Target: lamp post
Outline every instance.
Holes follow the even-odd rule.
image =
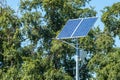
[[[78,39],[79,37],[83,37],[87,36],[87,35],[91,28],[93,26],[97,19],[97,17],[92,17],[90,18],[86,18],[76,19],[72,19],[68,20],[64,27],[57,37],[58,40],[66,39],[75,38],[76,40],[76,46],[75,47],[73,46],[76,50],[76,80],[79,80],[79,46]],[[70,44],[68,42],[64,41],[65,43]]]
[[[79,80],[79,46],[78,39],[76,39],[76,80]]]

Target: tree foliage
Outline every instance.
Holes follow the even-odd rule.
[[[120,26],[120,2],[114,4],[110,7],[107,7],[103,10],[102,21],[105,25],[105,28],[106,26],[108,30],[112,35],[113,36],[119,35],[118,36],[120,35],[120,30],[119,32]]]
[[[52,39],[56,37],[61,30],[65,24],[68,19],[79,18],[91,17],[96,15],[96,13],[92,7],[89,8],[85,6],[92,0],[20,0],[20,4],[19,9],[20,13],[18,15],[14,14],[17,13],[8,6],[2,7],[1,5],[0,10],[0,79],[5,80],[9,80],[7,79],[14,80],[73,80],[75,76],[75,61],[73,57],[74,57],[75,49],[72,47],[60,41],[59,41]],[[119,35],[119,3],[115,3],[112,7],[108,7],[103,11],[102,20],[105,25],[105,27],[104,31],[101,31],[99,27],[92,29],[88,35],[88,36],[79,39],[79,44],[80,44],[79,48],[87,51],[87,56],[85,60],[85,63],[81,66],[79,71],[80,75],[79,75],[82,80],[91,79],[95,73],[95,78],[99,80],[103,80],[118,79],[120,78],[119,73],[119,56],[120,50],[115,47],[113,47],[113,46],[115,42],[113,36]],[[70,40],[66,40],[66,41],[71,43],[75,43],[74,39]],[[81,62],[79,62],[80,66]]]
[[[120,75],[119,70],[119,55],[120,53],[118,49],[113,50],[112,52],[108,52],[110,53],[106,55],[107,54],[98,53],[95,55],[94,56],[90,61],[89,63],[89,67],[92,71],[97,73],[96,79],[97,78],[98,80],[102,80],[100,79],[105,80],[103,79],[108,80],[112,79],[115,80],[113,79],[118,80],[120,78],[119,75],[120,77],[119,73]]]
[[[120,51],[119,53],[119,48],[113,47],[115,42],[114,39],[114,37],[119,36],[119,25],[120,27],[119,23],[120,19],[119,18],[119,7],[120,3],[119,2],[112,5],[113,6],[106,7],[103,11],[102,20],[105,26],[104,31],[98,36],[96,38],[95,42],[96,46],[96,50],[95,55],[94,54],[88,64],[89,69],[90,69],[94,76],[95,74],[96,76],[95,78],[98,80],[119,80],[120,77],[119,76],[120,72],[119,74],[119,67],[118,69],[119,63],[119,57]]]

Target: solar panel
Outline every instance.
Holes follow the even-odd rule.
[[[90,30],[97,19],[98,18],[86,18],[88,19],[84,19],[79,26],[73,35],[70,36],[73,38],[78,37],[82,37],[87,35]]]
[[[71,19],[69,20],[68,20],[66,24],[60,33],[57,37],[57,38],[61,39],[65,38],[69,38],[75,29],[77,25],[81,22],[81,19]]]
[[[72,19],[68,20],[66,24],[60,33],[57,37],[57,39],[61,39],[74,38],[86,36],[95,22],[96,22],[97,18],[96,17],[92,18],[94,17],[90,18],[80,19]]]

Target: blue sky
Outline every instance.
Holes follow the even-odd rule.
[[[91,0],[90,4],[88,5],[94,6],[96,11],[97,11],[97,17],[99,17],[96,23],[95,22],[95,26],[98,26],[99,25],[102,30],[104,27],[104,26],[100,19],[101,19],[102,12],[100,11],[103,10],[104,7],[106,6],[110,6],[114,4],[115,3],[120,2],[120,0]],[[19,5],[19,1],[21,0],[7,0],[7,4],[9,5],[17,11]],[[115,41],[116,39],[116,43],[114,43],[118,46],[116,47],[120,47],[120,41],[118,37],[116,37]]]

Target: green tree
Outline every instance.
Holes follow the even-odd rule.
[[[15,77],[16,75],[14,74],[17,74],[17,67],[18,69],[21,64],[21,58],[19,48],[20,50],[22,37],[20,33],[20,22],[19,18],[15,15],[14,14],[14,10],[13,10],[9,7],[0,7],[1,8],[0,17],[0,62],[2,63],[2,67],[0,69],[2,72],[2,74],[0,78],[3,79],[16,79]]]
[[[108,80],[112,79],[115,80],[119,80],[120,76],[119,73],[120,75],[119,70],[119,64],[120,66],[119,61],[119,53],[120,55],[119,49],[113,49],[113,51],[112,52],[108,52],[110,53],[106,55],[104,54],[98,53],[95,55],[94,56],[90,61],[89,64],[90,65],[89,68],[93,71],[91,72],[96,73],[96,79],[101,80]]]
[[[119,67],[119,57],[120,51],[119,53],[119,48],[113,47],[115,43],[114,38],[114,37],[119,36],[119,12],[120,12],[119,10],[120,6],[119,8],[120,3],[118,3],[120,2],[116,3],[109,7],[106,7],[103,11],[102,20],[105,26],[104,30],[100,35],[96,36],[95,44],[96,50],[94,51],[97,51],[92,57],[88,64],[88,66],[91,71],[91,74],[92,72],[94,76],[95,74],[95,78],[99,80],[119,80],[120,77],[119,76],[120,73],[119,72],[118,65]]]
[[[105,26],[108,30],[108,32],[110,32],[112,36],[114,36],[118,35],[119,37],[120,33],[120,29],[119,31],[120,27],[120,2],[116,3],[109,7],[107,7],[103,10],[102,21],[105,25]]]
[[[75,51],[74,49],[66,44],[63,44],[62,42],[51,39],[53,38],[57,35],[62,28],[66,21],[71,18],[79,18],[95,16],[96,12],[92,9],[94,8],[85,8],[85,5],[89,3],[90,0],[20,0],[20,5],[19,9],[20,13],[19,15],[15,15],[13,10],[8,7],[1,7],[0,20],[0,60],[3,64],[3,65],[0,69],[0,79],[7,80],[7,79],[16,80],[18,79],[23,80],[29,79],[36,80],[47,80],[49,79],[54,80],[58,79],[59,80],[72,80],[75,76],[73,68],[74,68],[75,64],[75,62],[73,58]],[[87,44],[84,45],[79,47],[88,51],[92,51],[92,47],[88,40],[91,39],[90,43],[93,43],[93,34],[90,34],[86,39]],[[86,69],[82,68],[83,70],[81,75],[85,77],[81,78],[84,80],[88,78],[90,76],[84,76],[85,74],[88,75],[89,70],[88,69],[85,64]],[[28,45],[22,44],[23,42],[27,44],[27,40],[29,43]],[[84,43],[84,39],[79,42]],[[72,40],[68,40],[68,42],[73,42]],[[88,43],[89,47],[85,47]]]

